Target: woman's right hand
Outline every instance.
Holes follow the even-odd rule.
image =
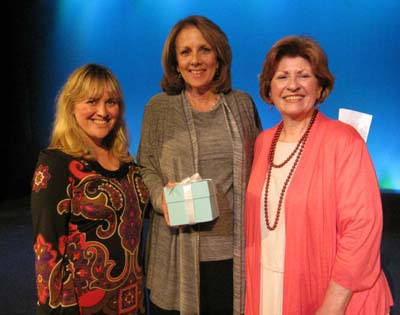
[[[162,199],[161,210],[162,210],[165,220],[168,226],[170,226],[170,223],[168,211],[168,207],[166,202],[164,193],[163,192]],[[176,182],[173,182],[169,181],[165,186],[166,188],[170,188],[176,184]]]

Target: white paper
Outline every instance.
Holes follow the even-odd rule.
[[[352,125],[359,133],[366,143],[372,120],[373,115],[343,108],[339,108],[339,120],[348,124]]]

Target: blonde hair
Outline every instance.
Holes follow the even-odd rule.
[[[96,159],[92,151],[89,138],[76,121],[74,114],[74,110],[75,104],[85,99],[92,98],[100,98],[105,91],[113,98],[117,99],[119,106],[119,117],[113,129],[105,138],[102,143],[105,148],[109,149],[112,155],[122,162],[128,162],[132,160],[132,157],[129,153],[129,141],[127,128],[125,120],[125,106],[121,88],[119,82],[110,70],[103,66],[95,64],[87,64],[76,69],[69,77],[57,96],[55,118],[49,148],[54,149],[59,149],[66,153],[76,157],[81,157],[90,160]]]

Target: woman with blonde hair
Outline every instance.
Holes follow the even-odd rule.
[[[37,304],[37,314],[144,314],[144,278],[139,249],[144,211],[148,201],[148,192],[144,185],[138,168],[129,152],[129,143],[124,115],[125,107],[120,84],[110,70],[103,66],[95,64],[89,64],[76,69],[69,77],[58,96],[54,126],[49,147],[40,152],[32,182],[31,209],[33,222],[35,263],[38,299]]]

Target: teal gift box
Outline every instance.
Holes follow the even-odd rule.
[[[219,216],[219,211],[216,198],[216,189],[214,183],[209,179],[203,179],[181,184],[181,182],[170,188],[164,188],[164,193],[167,204],[170,223],[171,226],[175,226],[193,224],[211,221]]]

